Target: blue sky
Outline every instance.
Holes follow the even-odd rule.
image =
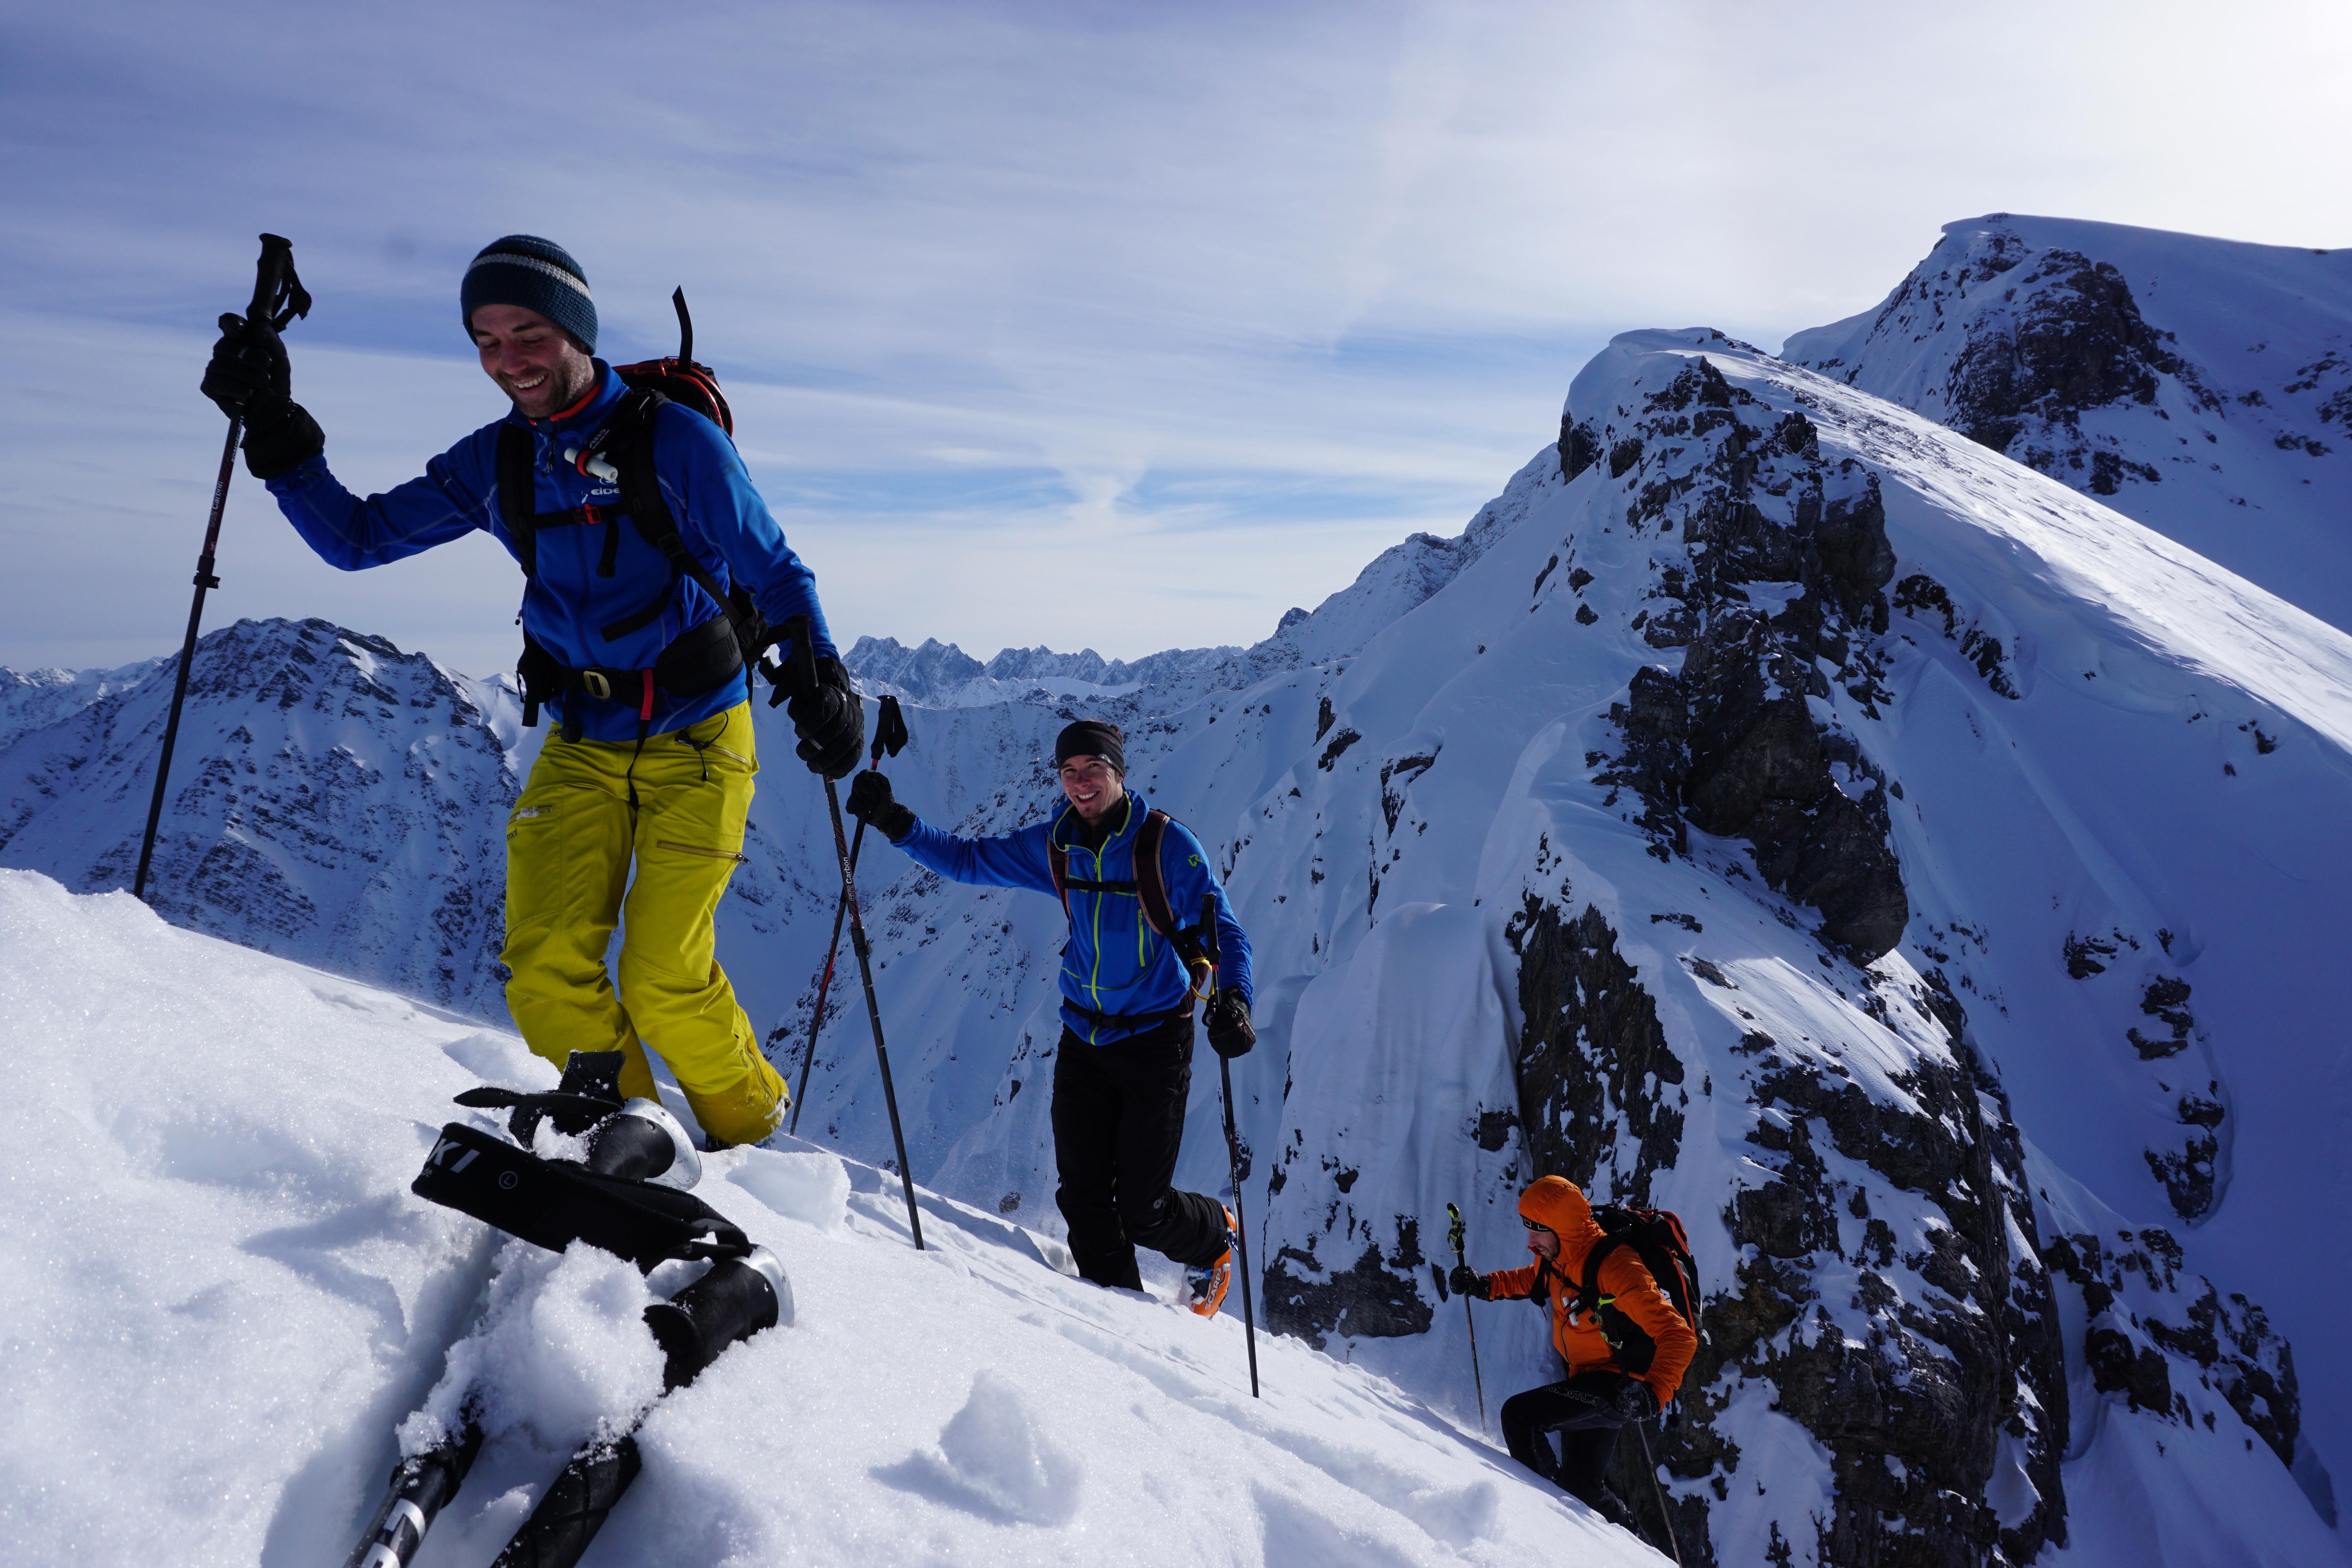
[[[2331,247],[2352,240],[2352,158],[2334,120],[2352,47],[2342,7],[2310,5],[125,5],[0,12],[0,434],[13,479],[0,510],[0,664],[108,665],[175,647],[223,424],[194,390],[215,317],[247,293],[257,231],[289,234],[319,309],[290,332],[297,385],[347,483],[382,489],[504,408],[459,333],[454,291],[466,258],[499,233],[538,231],[571,247],[595,285],[609,357],[667,347],[670,288],[688,289],[701,350],[730,388],[746,459],[819,583],[836,632],[1143,653],[1171,645],[1255,640],[1415,528],[1452,532],[1552,435],[1573,372],[1616,331],[1706,324],[1762,343],[1875,304],[1952,219],[2006,208]],[[510,664],[519,573],[484,539],[353,576],[316,563],[240,474],[209,617],[323,615],[481,672]]]

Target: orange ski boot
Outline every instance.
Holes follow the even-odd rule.
[[[1223,1252],[1214,1261],[1205,1266],[1187,1268],[1186,1280],[1189,1290],[1188,1309],[1200,1316],[1210,1317],[1216,1315],[1231,1286],[1235,1261],[1236,1224],[1230,1207],[1224,1210],[1226,1244]]]

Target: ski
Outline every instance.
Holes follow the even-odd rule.
[[[780,1260],[686,1190],[700,1178],[700,1157],[680,1125],[656,1100],[623,1100],[617,1087],[622,1054],[574,1052],[555,1092],[530,1094],[485,1086],[457,1096],[460,1105],[508,1110],[510,1142],[467,1123],[446,1123],[411,1191],[553,1252],[582,1240],[650,1270],[670,1259],[709,1260],[711,1268],[671,1299],[646,1307],[644,1319],[666,1361],[662,1396],[688,1384],[730,1346],[793,1316],[790,1286]],[[535,1567],[575,1563],[641,1468],[633,1436],[644,1412],[622,1438],[592,1442],[576,1453],[497,1561]],[[402,1458],[346,1568],[408,1568],[435,1521],[456,1497],[484,1444],[469,1395],[459,1428],[429,1449]],[[584,1142],[584,1158],[543,1158],[530,1150],[542,1121]]]
[[[646,1321],[666,1357],[663,1394],[618,1438],[593,1439],[575,1453],[494,1562],[494,1568],[572,1568],[643,1468],[634,1433],[665,1397],[688,1384],[725,1350],[771,1326],[790,1325],[793,1313],[790,1285],[779,1261],[766,1247],[756,1247],[744,1258],[722,1261],[669,1301],[646,1308]]]

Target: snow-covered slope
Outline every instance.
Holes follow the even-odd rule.
[[[1433,595],[1343,659],[1307,665],[1146,722],[1129,748],[1135,783],[1198,828],[1225,868],[1259,951],[1261,1049],[1236,1070],[1271,1321],[1462,1407],[1466,1340],[1433,1273],[1444,1201],[1464,1200],[1486,1266],[1517,1251],[1508,1196],[1537,1168],[1674,1206],[1695,1222],[1712,1303],[1691,1423],[1665,1441],[1679,1526],[1727,1563],[1761,1562],[1780,1539],[1802,1561],[1941,1562],[1952,1538],[2008,1558],[2131,1562],[2151,1518],[2180,1562],[2220,1561],[2261,1540],[2283,1561],[2340,1562],[2321,1456],[2352,1448],[2328,1262],[2351,1243],[2336,1131],[2352,1113],[2330,981],[2341,900],[2326,868],[2352,865],[2352,645],[2341,635],[2097,503],[1920,418],[1707,333],[1624,337],[1578,379],[1560,450],[1539,453],[1494,509],[1513,523]],[[1046,900],[951,887],[871,861],[901,1100],[919,1105],[916,1166],[966,1196],[1035,1215],[1051,1173],[1036,1074],[1047,1066],[1058,914]],[[892,770],[918,810],[971,831],[1003,829],[1045,807],[1052,708],[1016,704],[914,715],[917,744]],[[845,1014],[827,1036],[811,1111],[854,1148],[887,1148],[862,1029]],[[1491,1387],[1549,1375],[1533,1313],[1483,1321]],[[1181,1180],[1223,1185],[1215,1101],[1198,1087]]]
[[[1877,309],[1790,338],[1781,355],[1921,413],[2089,494],[2340,627],[2352,628],[2352,251],[2256,245],[2091,222],[1998,214],[1946,226],[1943,239]]]
[[[419,1567],[487,1563],[573,1447],[596,1428],[617,1428],[659,1388],[660,1359],[639,1321],[648,1287],[629,1266],[579,1247],[559,1259],[410,1196],[406,1189],[464,1087],[553,1081],[514,1037],[384,993],[169,927],[124,894],[77,897],[36,874],[0,871],[0,993],[26,1045],[0,1242],[9,1403],[0,1427],[0,1524],[11,1563],[307,1565],[344,1560],[395,1458],[394,1429],[443,1378],[449,1347],[466,1338],[489,1440],[464,1490],[428,1539]],[[910,1248],[895,1183],[806,1144],[709,1157],[699,1193],[784,1260],[796,1319],[732,1351],[642,1427],[645,1469],[589,1560],[644,1564],[1220,1563],[1309,1565],[1658,1562],[1654,1555],[1378,1378],[1288,1342],[1263,1342],[1265,1398],[1249,1398],[1240,1325],[1075,1281],[1057,1245],[973,1210],[926,1197],[927,1253]],[[688,1266],[667,1265],[649,1284],[674,1292]]]
[[[1715,1563],[2211,1562],[2343,1563],[2327,1468],[2352,1452],[2352,1370],[2336,1339],[2336,1260],[2352,1242],[2352,1177],[2336,1153],[2352,1097],[2333,983],[2352,831],[2352,640],[2103,503],[1866,393],[1705,331],[1624,336],[1577,378],[1561,431],[1456,542],[1413,541],[1248,654],[1085,705],[1130,724],[1131,782],[1192,825],[1220,860],[1258,951],[1260,1048],[1234,1073],[1250,1169],[1243,1185],[1269,1322],[1475,1425],[1463,1310],[1438,1285],[1444,1203],[1462,1203],[1481,1268],[1520,1256],[1511,1195],[1538,1169],[1676,1208],[1692,1226],[1708,1295],[1707,1342],[1659,1456],[1679,1537]],[[1045,1234],[1056,1230],[1045,1114],[1061,913],[1048,899],[944,885],[874,843],[861,868],[911,1163],[921,1184]],[[787,1066],[798,1066],[828,914],[830,828],[772,710],[751,857],[722,909],[721,955]],[[1076,704],[1051,694],[909,712],[915,742],[890,768],[902,799],[964,832],[1004,831],[1050,808],[1050,737]],[[801,1132],[877,1164],[891,1147],[855,982],[837,975]],[[1477,1308],[1489,1399],[1555,1375],[1535,1312]],[[1213,1075],[1198,1073],[1180,1182],[1213,1192],[1226,1182]],[[1630,1463],[1617,1486],[1654,1520],[1653,1483]]]

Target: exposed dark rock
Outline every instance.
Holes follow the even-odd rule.
[[[1616,935],[1594,907],[1570,921],[1557,907],[1530,897],[1507,927],[1507,937],[1520,958],[1518,990],[1524,1022],[1517,1057],[1520,1121],[1534,1174],[1559,1173],[1592,1192],[1605,1155],[1614,1162],[1621,1126],[1639,1144],[1632,1170],[1613,1168],[1597,1196],[1646,1205],[1654,1172],[1675,1164],[1684,1116],[1650,1086],[1683,1084],[1685,1069],[1666,1043],[1653,998],[1616,948]]]
[[[2079,1289],[2094,1321],[2085,1337],[2086,1357],[2096,1389],[2123,1394],[2129,1407],[2166,1419],[2187,1419],[2180,1387],[2190,1378],[2217,1392],[2284,1465],[2292,1468],[2300,1421],[2299,1398],[2291,1347],[2273,1331],[2263,1310],[2238,1294],[2223,1298],[2203,1276],[2181,1279],[2182,1251],[2168,1231],[2151,1228],[2116,1237],[2119,1246],[2086,1233],[2054,1237],[2042,1253],[2053,1268]]]
[[[1268,1331],[1294,1335],[1322,1350],[1330,1333],[1360,1337],[1393,1337],[1427,1332],[1433,1312],[1412,1276],[1426,1263],[1418,1245],[1418,1221],[1411,1216],[1395,1215],[1395,1242],[1385,1259],[1378,1243],[1367,1243],[1352,1266],[1344,1271],[1328,1271],[1309,1248],[1283,1246],[1264,1272],[1265,1307]]]
[[[1680,669],[1644,668],[1611,711],[1626,742],[1617,755],[1594,754],[1597,781],[1641,796],[1640,820],[1662,858],[1689,852],[1683,821],[1750,843],[1766,883],[1823,914],[1822,939],[1867,963],[1900,941],[1910,910],[1889,838],[1885,784],[1853,737],[1817,721],[1806,700],[1831,694],[1822,660],[1873,717],[1885,693],[1869,640],[1890,624],[1885,588],[1895,568],[1875,476],[1850,460],[1825,465],[1812,423],[1800,413],[1780,417],[1767,433],[1741,421],[1755,398],[1701,359],[1648,402],[1639,429],[1658,443],[1705,452],[1698,463],[1647,479],[1625,510],[1629,526],[1681,534],[1689,567],[1664,563],[1641,631],[1653,647],[1686,649]],[[1614,450],[1635,453],[1619,475],[1637,468],[1643,436],[1625,436]],[[1775,610],[1752,603],[1748,584],[1771,584]]]
[[[2062,946],[2067,973],[2074,979],[2085,979],[2106,971],[2099,958],[2112,958],[2118,950],[2115,943],[2095,938],[2079,937],[2070,932]]]
[[[2067,1427],[2064,1363],[2050,1274],[2031,1251],[2012,1261],[2010,1237],[2034,1237],[2033,1212],[2023,1200],[2023,1149],[1996,1088],[1963,1065],[1924,1064],[1901,1085],[1912,1105],[1883,1101],[1832,1072],[1762,1061],[1748,1096],[1763,1113],[1749,1136],[1754,1160],[1774,1175],[1731,1196],[1723,1218],[1741,1253],[1732,1290],[1705,1303],[1703,1344],[1684,1383],[1685,1420],[1658,1438],[1657,1458],[1679,1478],[1724,1479],[1740,1461],[1715,1421],[1741,1382],[1768,1382],[1776,1409],[1801,1425],[1831,1453],[1834,1500],[1811,1544],[1822,1563],[1924,1568],[2028,1562],[2063,1533],[2064,1496],[2058,1468]],[[1567,923],[1533,907],[1512,925],[1522,952],[1522,1006],[1532,1026],[1559,983],[1545,979],[1599,954],[1595,914]],[[1829,1149],[1937,1210],[1922,1249],[1898,1260],[1894,1229],[1873,1215],[1866,1192],[1832,1175]],[[2018,1443],[2040,1502],[2011,1529],[1981,1504],[2005,1436]],[[1857,1279],[1853,1302],[1873,1324],[1860,1344],[1824,1314],[1815,1281],[1828,1258],[1838,1274]],[[1704,1494],[1676,1498],[1673,1523],[1688,1563],[1709,1562]],[[1654,1535],[1663,1521],[1636,1458],[1620,1455],[1612,1481]],[[1959,1064],[1969,1062],[1958,1005],[1944,994],[1929,1011],[1948,1023]],[[1935,1289],[1896,1290],[1887,1275],[1900,1265]],[[1858,1247],[1846,1253],[1839,1212],[1863,1221]],[[1597,1148],[1565,1146],[1594,1166]]]
[[[2064,249],[2036,256],[2009,284],[2018,298],[2017,309],[1979,318],[1948,374],[1948,424],[1971,438],[2048,473],[2087,475],[2080,483],[2093,494],[2112,495],[2126,478],[2155,483],[2158,473],[2084,437],[2080,416],[2089,409],[2117,404],[2151,404],[2161,374],[2171,374],[2200,394],[2196,377],[2142,317],[2126,279],[2116,267]],[[1999,235],[1991,241],[1996,249],[2021,242]]]
[[[1912,574],[1896,585],[1893,606],[1915,616],[1924,610],[1940,613],[1942,635],[1958,645],[1962,656],[1997,693],[2013,700],[2021,697],[2005,662],[2006,653],[2001,641],[1971,624],[1964,623],[1947,589],[1925,574]]]
[[[1597,460],[1600,452],[1597,440],[1590,425],[1576,425],[1564,414],[1558,445],[1563,478],[1571,481]]]

